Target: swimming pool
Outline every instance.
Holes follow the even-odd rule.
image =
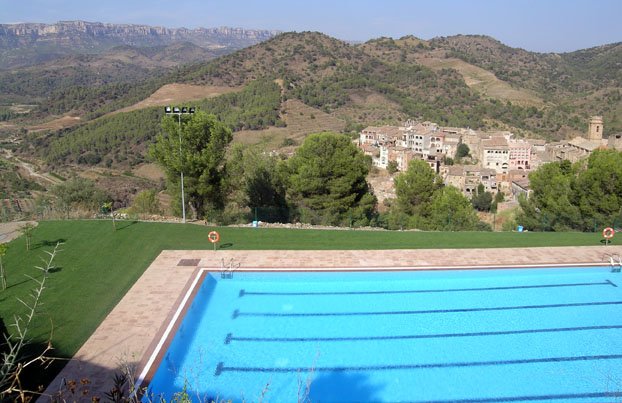
[[[606,267],[590,268],[518,269],[447,271],[318,272],[235,273],[232,279],[220,279],[220,273],[205,273],[196,295],[148,386],[148,394],[162,395],[167,399],[186,385],[191,397],[274,402],[310,401],[333,402],[371,401],[375,402],[420,401],[447,402],[566,401],[622,401],[622,286],[622,276]]]

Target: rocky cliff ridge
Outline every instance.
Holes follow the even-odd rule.
[[[125,45],[140,47],[162,46],[180,42],[189,42],[206,49],[224,49],[235,50],[256,44],[277,35],[281,31],[269,30],[258,30],[226,27],[212,28],[169,28],[154,26],[130,24],[118,24],[78,21],[62,21],[54,24],[32,23],[0,24],[0,56],[5,60],[0,64],[0,68],[23,66],[67,54],[84,53],[98,53],[116,46]]]

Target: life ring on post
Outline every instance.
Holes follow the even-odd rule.
[[[214,231],[212,231],[208,233],[208,239],[211,243],[215,243],[219,241],[220,237],[218,232]]]
[[[603,230],[602,234],[605,239],[610,239],[614,236],[615,232],[614,228],[608,227]]]

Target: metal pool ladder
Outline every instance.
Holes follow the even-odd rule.
[[[221,269],[220,273],[222,279],[232,279],[234,270],[239,269],[241,264],[240,262],[236,264],[234,259],[232,257],[226,266],[224,257],[221,261]]]
[[[612,273],[613,272],[621,272],[622,268],[622,256],[621,256],[617,254],[606,254],[605,256],[608,258]]]

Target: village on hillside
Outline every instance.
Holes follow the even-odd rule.
[[[485,190],[492,193],[502,192],[510,200],[516,200],[520,194],[530,195],[528,174],[543,164],[549,162],[567,160],[574,162],[587,157],[593,150],[607,148],[622,151],[622,133],[610,135],[608,139],[603,138],[603,120],[601,116],[594,116],[590,118],[586,137],[578,136],[571,140],[548,143],[540,139],[523,139],[515,138],[514,134],[508,131],[480,131],[467,128],[443,127],[431,122],[417,122],[409,119],[401,126],[368,126],[359,133],[358,144],[365,154],[371,156],[373,167],[402,172],[407,170],[409,162],[415,159],[425,160],[442,178],[445,184],[457,187],[468,197],[474,196],[480,183],[484,186]],[[379,200],[395,197],[392,182],[375,190]]]

